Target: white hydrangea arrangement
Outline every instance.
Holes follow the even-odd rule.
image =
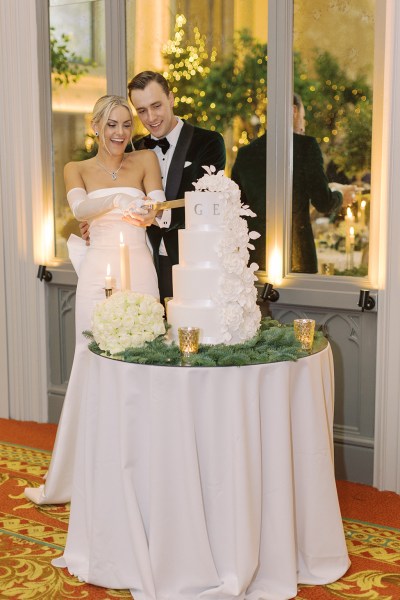
[[[130,347],[139,347],[165,333],[165,326],[163,318],[164,308],[152,295],[127,290],[116,292],[110,297],[98,303],[94,311],[92,319],[92,330],[93,336],[101,350],[114,354],[122,351]]]
[[[223,171],[216,172],[215,167],[203,167],[207,173],[194,184],[196,190],[216,192],[220,193],[221,204],[224,226],[224,232],[216,250],[221,262],[223,273],[219,281],[217,294],[214,300],[220,306],[222,329],[222,342],[229,344],[241,342],[251,338],[256,334],[260,326],[261,312],[256,302],[257,298],[257,291],[254,284],[257,279],[255,272],[260,267],[255,263],[251,263],[248,267],[249,250],[255,248],[250,240],[255,240],[261,236],[257,231],[249,231],[247,222],[243,217],[255,217],[256,215],[247,205],[243,205],[240,200],[240,189],[234,181],[226,177]]]

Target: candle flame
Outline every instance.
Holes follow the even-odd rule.
[[[347,215],[348,217],[352,217],[353,215],[350,207],[347,207]]]
[[[120,243],[123,244],[124,242],[123,234],[124,233],[120,232]]]
[[[365,209],[366,205],[366,200],[362,200],[360,205],[361,207],[361,209]]]
[[[109,276],[110,276],[111,268],[109,262],[107,265],[106,275]]]

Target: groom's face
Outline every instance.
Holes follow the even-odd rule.
[[[133,105],[141,122],[154,137],[159,138],[165,137],[176,125],[177,121],[173,112],[174,98],[171,92],[167,96],[159,83],[152,81],[143,89],[133,89],[130,94],[130,98]]]

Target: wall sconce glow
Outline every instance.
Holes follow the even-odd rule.
[[[42,248],[40,254],[41,254],[41,258],[39,262],[43,264],[50,264],[54,256],[53,246],[54,240],[53,221],[52,214],[49,214],[45,219],[43,225],[41,241]]]
[[[34,238],[34,262],[38,265],[42,264],[45,265],[50,263],[54,257],[54,242],[53,223],[52,214],[50,213],[42,219],[44,220],[40,220],[35,221]]]
[[[281,253],[276,247],[272,253],[269,259],[268,270],[268,278],[269,282],[275,285],[279,285],[282,281],[282,258]]]

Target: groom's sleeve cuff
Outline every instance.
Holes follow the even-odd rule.
[[[157,224],[158,222],[160,228],[166,228],[170,227],[171,221],[171,209],[167,209],[162,212],[161,216],[157,217],[156,216]]]

